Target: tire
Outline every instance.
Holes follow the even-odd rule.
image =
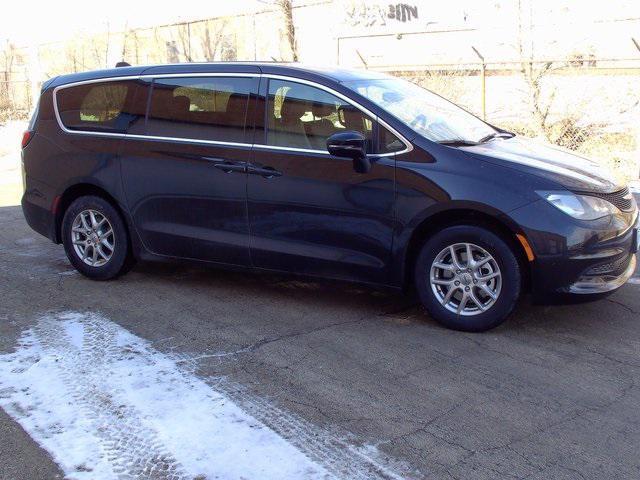
[[[422,303],[431,317],[444,326],[451,329],[470,332],[482,332],[493,328],[504,322],[515,306],[521,292],[521,273],[520,266],[512,248],[499,236],[484,228],[470,225],[459,225],[446,228],[430,237],[422,247],[415,265],[415,277],[416,288]],[[467,260],[467,244],[471,250],[471,255],[473,259],[471,272],[467,271],[469,267]],[[452,259],[451,246],[456,254],[457,268]],[[466,303],[462,300],[466,293],[467,298]],[[449,289],[454,289],[448,298]],[[464,302],[464,309],[460,309]]]
[[[128,233],[122,218],[113,205],[103,198],[95,196],[84,196],[78,198],[71,203],[65,212],[62,223],[62,237],[66,255],[73,266],[83,275],[94,280],[110,280],[123,274],[133,266],[133,260]],[[94,226],[101,224],[95,230],[100,236],[94,235],[92,227],[91,222],[92,218],[89,212],[93,212]],[[86,255],[86,261],[83,257],[83,250]],[[84,222],[80,217],[81,213],[84,218]],[[98,245],[94,250],[93,245]]]

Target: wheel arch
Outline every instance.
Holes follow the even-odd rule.
[[[472,225],[485,228],[498,235],[511,247],[521,267],[523,288],[528,291],[531,281],[531,264],[526,251],[516,235],[523,235],[515,223],[503,214],[497,215],[480,209],[465,207],[455,207],[450,209],[439,211],[422,219],[412,231],[404,251],[401,276],[403,287],[413,287],[414,281],[414,265],[423,244],[433,233],[448,227],[458,225]]]
[[[73,201],[83,196],[96,196],[101,198],[108,202],[114,207],[121,217],[128,231],[129,238],[131,238],[130,228],[128,218],[117,200],[105,189],[95,184],[85,182],[74,184],[66,188],[60,196],[55,209],[55,240],[58,244],[62,242],[62,222],[66,211]]]

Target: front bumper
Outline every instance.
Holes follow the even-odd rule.
[[[575,294],[598,294],[610,292],[617,289],[626,283],[635,272],[637,260],[635,254],[631,254],[627,262],[627,266],[622,273],[616,275],[615,272],[592,275],[583,275],[574,283],[567,287],[567,292]]]
[[[522,229],[533,250],[535,258],[530,264],[531,292],[536,303],[554,302],[568,294],[578,297],[591,294],[603,294],[619,288],[634,274],[637,261],[635,253],[638,247],[638,214],[637,210],[590,222],[575,221],[545,201],[539,201],[521,208],[511,213],[511,217]]]

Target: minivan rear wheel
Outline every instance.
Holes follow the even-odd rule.
[[[462,331],[479,332],[494,328],[503,322],[512,311],[519,297],[521,288],[521,277],[519,263],[510,246],[499,236],[484,228],[471,225],[458,225],[443,229],[428,239],[423,246],[418,256],[415,267],[416,288],[423,304],[430,315],[437,321],[446,327]]]
[[[116,277],[126,272],[132,264],[127,230],[121,216],[113,206],[103,198],[95,196],[83,196],[73,201],[66,210],[62,223],[62,230],[63,242],[66,254],[73,266],[82,274],[92,279],[99,280],[108,280]]]

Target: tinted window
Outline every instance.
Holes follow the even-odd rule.
[[[387,129],[381,125],[379,127],[380,132],[379,136],[380,140],[378,152],[376,152],[382,154],[389,153],[398,152],[405,149],[406,145],[395,135]]]
[[[350,81],[343,84],[349,88],[353,89],[396,117],[419,134],[430,140],[440,142],[461,141],[478,141],[484,137],[497,132],[494,128],[456,105],[433,93],[415,84],[399,78],[388,77],[384,79]]]
[[[63,124],[67,129],[125,133],[128,127],[137,117],[130,107],[135,96],[135,89],[136,83],[132,81],[111,81],[100,83],[93,83],[65,88],[58,91],[57,95],[58,109]]]
[[[147,121],[147,135],[233,142],[244,142],[244,131],[249,95],[255,80],[251,78],[205,77],[177,78],[155,79],[153,83],[149,113]]]
[[[326,150],[326,139],[334,133],[349,130],[353,130],[363,133],[367,139],[370,147],[372,136],[372,121],[358,109],[345,101],[321,89],[299,83],[271,79],[269,83],[269,100],[267,106],[267,144],[277,146],[322,150]]]

